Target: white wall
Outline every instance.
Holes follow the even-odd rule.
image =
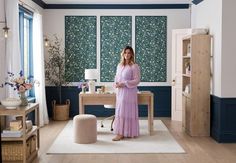
[[[6,73],[7,73],[5,69],[6,65],[5,67],[6,60],[5,62],[5,37],[4,39],[2,29],[5,25],[4,23],[0,23],[0,84],[4,83],[5,81]],[[31,0],[22,0],[23,4],[23,6],[34,12],[38,12],[42,14],[43,13],[43,9],[36,4]],[[0,22],[5,21],[4,6],[4,0],[0,0]],[[4,98],[5,98],[5,89],[0,88],[0,100]],[[10,34],[11,36],[11,32],[10,30]],[[21,2],[18,3],[22,4]]]
[[[223,97],[236,97],[236,85],[235,87],[236,81],[236,46],[235,42],[236,36],[236,17],[235,19],[236,13],[235,7],[236,5],[236,1],[232,0],[223,0],[223,4],[222,10],[223,8],[222,25],[222,73],[221,78],[222,76],[222,82],[221,93]]]
[[[165,9],[161,10],[119,10],[118,9],[112,10],[107,9],[103,10],[98,9],[94,10],[82,10],[76,9],[78,10],[58,9],[53,9],[48,10],[44,10],[44,23],[43,21],[44,34],[48,36],[52,36],[53,34],[57,34],[59,37],[64,39],[65,35],[65,28],[64,19],[66,15],[80,15],[93,16],[97,16],[97,20],[98,24],[100,21],[99,16],[105,16],[103,15],[112,16],[133,16],[133,21],[135,16],[167,16],[167,82],[161,83],[142,83],[139,85],[170,85],[171,81],[171,35],[172,29],[189,28],[190,26],[190,10],[188,9],[175,9],[169,10]],[[98,57],[97,65],[99,69],[99,65],[100,66],[99,62],[100,53],[99,55],[100,48],[99,50],[100,46],[99,40],[100,32],[98,28],[97,34],[97,51]],[[100,27],[99,23],[97,26]],[[134,38],[133,41],[132,41],[134,44]],[[133,22],[134,25],[134,20]],[[134,37],[134,33],[133,36]]]
[[[3,35],[2,29],[5,25],[5,24],[1,22],[5,21],[4,6],[4,0],[0,0],[0,22],[1,20],[0,27],[0,84],[6,82],[4,81],[5,77],[5,60],[4,62],[5,54],[5,39]],[[1,88],[0,89],[0,100],[4,98],[5,96],[5,89]]]
[[[212,70],[213,72],[212,93],[212,94],[217,96],[220,97],[222,96],[222,0],[204,0],[204,1],[197,5],[192,5],[191,22],[191,27],[194,28],[209,28],[211,36],[212,34],[213,36],[213,46],[212,48],[213,52],[213,56],[212,60],[213,66]]]
[[[212,34],[214,39],[213,48],[213,62],[214,66],[213,71],[213,95],[220,97],[236,97],[236,89],[235,85],[236,81],[236,54],[235,56],[236,48],[235,44],[236,32],[235,33],[236,25],[236,19],[235,21],[236,10],[235,9],[236,1],[230,0],[219,0],[215,1],[211,0],[205,0],[197,5],[192,5],[191,24],[192,28],[205,27],[210,29],[210,34]]]
[[[35,3],[31,0],[20,0],[24,3],[22,4],[19,0],[19,4],[21,4],[26,8],[27,8],[33,12],[37,12],[41,14],[43,14],[43,8],[42,8]]]

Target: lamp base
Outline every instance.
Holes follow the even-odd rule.
[[[89,87],[89,89],[88,93],[92,93],[90,94],[95,93],[95,81],[94,80],[90,80],[88,83]]]

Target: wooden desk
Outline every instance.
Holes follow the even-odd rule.
[[[116,102],[116,95],[115,93],[111,94],[94,94],[84,93],[80,93],[79,96],[79,114],[84,114],[85,110],[85,105],[103,105],[105,104],[110,105],[114,105]],[[142,93],[138,93],[138,104],[147,105],[148,107],[148,129],[150,136],[153,130],[153,116],[154,106],[153,93],[151,92],[140,92]]]

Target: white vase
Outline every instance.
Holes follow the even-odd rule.
[[[95,81],[94,80],[90,80],[88,83],[89,87],[89,93],[95,93]]]

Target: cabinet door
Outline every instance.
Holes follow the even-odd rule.
[[[172,106],[172,111],[171,116],[172,120],[180,121],[183,119],[182,116],[182,52],[183,54],[182,47],[182,40],[185,36],[190,34],[191,30],[189,29],[174,29],[176,30],[172,30]]]
[[[186,128],[186,119],[185,121],[186,115],[185,116],[186,108],[186,98],[183,94],[182,99],[182,127],[184,131]]]

